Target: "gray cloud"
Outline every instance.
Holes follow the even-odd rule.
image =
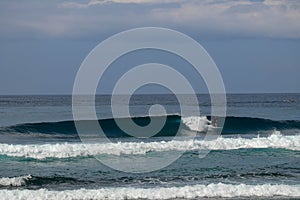
[[[244,37],[298,38],[300,38],[300,1],[287,0],[279,1],[255,1],[245,0],[239,1],[207,0],[201,1],[191,0],[189,1],[169,0],[92,0],[85,3],[66,1],[53,2],[46,4],[38,3],[35,1],[29,1],[19,4],[7,2],[1,6],[0,22],[1,28],[0,33],[2,37],[53,37],[57,38],[76,37],[92,37],[99,34],[118,31],[130,28],[144,26],[160,26],[190,30],[201,35],[219,36],[226,35]]]
[[[86,3],[72,2],[64,2],[60,4],[59,5],[60,8],[86,8],[97,5],[101,4],[114,3],[126,4],[130,3],[139,4],[151,4],[158,3],[160,4],[165,3],[169,3],[180,2],[180,0],[91,0]]]

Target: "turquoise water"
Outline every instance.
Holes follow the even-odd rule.
[[[105,127],[105,134],[116,145],[112,147],[108,145],[99,150],[90,152],[85,149],[78,136],[72,120],[71,96],[0,96],[0,103],[0,192],[10,191],[16,193],[34,190],[42,195],[41,189],[57,192],[72,190],[79,198],[83,193],[82,188],[91,192],[101,191],[105,197],[113,198],[113,194],[120,194],[122,198],[132,198],[131,194],[135,193],[145,198],[153,198],[152,193],[158,194],[162,198],[174,198],[174,192],[169,193],[162,190],[178,187],[178,198],[203,198],[207,196],[206,191],[214,198],[223,198],[227,197],[236,198],[243,196],[258,197],[277,197],[298,198],[300,193],[300,94],[246,94],[244,95],[228,95],[228,114],[222,134],[216,145],[212,145],[208,142],[202,147],[200,143],[205,133],[205,129],[199,131],[192,145],[183,140],[174,143],[170,142],[176,132],[193,132],[187,124],[183,123],[186,119],[178,114],[180,110],[176,98],[171,95],[136,95],[131,100],[130,111],[136,123],[140,125],[145,125],[150,122],[147,116],[149,107],[154,104],[159,103],[164,106],[168,114],[167,122],[159,134],[149,139],[130,137],[116,127],[110,111],[109,96],[97,96],[96,101],[96,109],[100,125]],[[177,152],[183,152],[182,156],[169,166],[153,172],[143,173],[126,173],[109,168],[93,157],[95,156],[105,160],[115,160],[123,156],[133,161],[138,158],[162,158],[171,156]],[[210,103],[208,95],[199,95],[199,105],[204,118],[203,123],[209,123],[210,117]],[[204,148],[212,151],[205,157],[199,160],[199,152]],[[187,94],[185,106],[192,111],[196,105],[189,105]],[[217,189],[216,193],[209,191],[213,186]],[[141,188],[150,190],[140,191]],[[124,120],[130,119],[124,116]],[[180,123],[184,125],[179,128]]]

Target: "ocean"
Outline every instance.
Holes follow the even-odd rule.
[[[72,114],[72,99],[71,95],[0,96],[0,199],[207,199],[300,199],[300,94],[227,94],[227,115],[222,133],[215,141],[204,141],[203,138],[211,123],[210,111],[211,107],[209,94],[198,94],[199,105],[189,104],[189,95],[185,95],[185,105],[179,106],[175,96],[167,94],[135,95],[130,98],[130,116],[120,114],[123,121],[133,120],[137,125],[144,126],[150,123],[149,112],[150,105],[157,104],[164,106],[167,115],[153,117],[159,121],[162,117],[167,119],[165,125],[157,134],[150,138],[138,138],[132,137],[119,129],[112,115],[109,95],[97,95],[95,102],[98,121],[110,142],[101,144],[93,142],[93,137],[83,143],[77,133]],[[139,160],[147,160],[158,166],[164,161],[179,153],[181,156],[169,165],[150,172],[138,173],[130,173],[116,170],[104,164],[125,158],[127,164]],[[180,106],[184,107],[192,112],[198,105],[202,116],[180,116]],[[185,133],[196,133],[194,140],[185,140]],[[210,152],[204,157],[198,155],[203,149]],[[122,106],[123,101],[122,94],[117,105]],[[179,137],[174,141],[174,134],[179,131]],[[202,126],[195,126],[195,122],[200,123]],[[121,167],[125,164],[120,162]]]

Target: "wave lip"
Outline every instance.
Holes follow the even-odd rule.
[[[90,189],[69,190],[61,191],[51,191],[46,189],[32,190],[0,190],[0,196],[9,199],[86,199],[180,199],[185,198],[189,199],[205,197],[262,197],[284,196],[287,197],[300,197],[300,185],[272,185],[268,184],[254,185],[249,185],[241,184],[237,185],[218,183],[217,184],[201,185],[195,185],[179,187],[166,187],[144,188],[134,188],[122,187],[112,188]]]
[[[278,134],[274,134],[268,137],[258,137],[250,139],[244,138],[226,138],[220,137],[217,139],[212,141],[196,140],[190,140],[146,142],[128,142],[106,143],[101,144],[97,143],[84,144],[82,143],[66,143],[46,144],[24,145],[0,144],[0,155],[12,156],[15,157],[24,157],[37,159],[56,158],[64,158],[94,156],[104,154],[113,155],[132,154],[130,155],[141,154],[146,154],[150,152],[181,151],[189,151],[205,149],[206,150],[229,150],[245,148],[282,148],[296,151],[300,150],[300,135],[288,136]]]
[[[12,177],[10,178],[6,177],[0,178],[0,186],[20,186],[25,185],[26,181],[32,178],[31,174],[26,176]]]

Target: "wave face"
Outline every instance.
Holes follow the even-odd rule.
[[[226,118],[222,134],[232,134],[255,133],[260,131],[277,130],[289,130],[300,129],[300,121],[291,120],[277,121],[259,118],[237,117],[226,117]],[[71,136],[73,137],[78,135],[75,126],[74,121],[62,121],[60,122],[51,122],[33,123],[21,124],[7,127],[3,127],[0,129],[0,133],[12,134],[10,133],[25,134],[52,135],[54,136],[63,135],[66,137]],[[204,117],[182,117],[178,115],[168,115],[164,127],[154,137],[169,136],[174,136],[180,128],[187,130],[202,132],[205,133],[210,125],[210,117],[202,116]],[[114,119],[110,118],[111,119],[102,119],[98,121],[107,137],[113,138],[124,137],[132,137],[119,128]],[[141,126],[149,125],[150,117],[146,116],[147,117],[119,118],[124,122],[132,120],[137,124]],[[88,128],[91,121],[87,120],[79,121]],[[98,130],[88,130],[91,134],[95,134]],[[166,116],[153,116],[153,118],[159,119]]]
[[[0,154],[3,155],[15,157],[24,157],[37,159],[54,158],[61,158],[80,157],[93,156],[105,154],[112,155],[117,155],[117,156],[125,154],[137,155],[146,154],[152,152],[179,151],[191,151],[204,149],[215,150],[229,150],[245,148],[245,149],[252,148],[282,148],[292,150],[300,150],[300,135],[296,136],[285,136],[278,134],[274,134],[268,137],[259,137],[250,139],[244,138],[225,138],[221,137],[214,141],[193,140],[185,141],[177,141],[141,142],[124,142],[96,144],[68,143],[44,144],[18,145],[0,144]]]
[[[259,118],[239,117],[226,117],[224,126],[223,131],[223,133],[227,134],[244,133],[248,133],[262,131],[270,130],[274,129],[279,130],[296,129],[300,129],[300,121],[292,120],[288,120],[276,121],[268,119]]]
[[[255,185],[237,184],[239,185],[218,183],[213,183],[206,185],[197,185],[178,187],[165,187],[143,188],[115,187],[117,188],[86,189],[73,190],[55,191],[51,191],[46,189],[32,190],[0,190],[0,196],[4,197],[7,199],[81,199],[184,199],[182,198],[192,199],[204,197],[272,197],[276,196],[295,197],[300,197],[300,185],[285,185],[281,184],[273,185],[267,184]]]
[[[77,133],[74,121],[62,121],[60,122],[53,122],[31,123],[23,124],[6,127],[2,128],[0,132],[5,133],[13,133],[30,134],[34,133],[39,134],[43,134],[62,135],[60,134],[69,135],[77,135]],[[178,130],[181,123],[181,117],[177,115],[172,115],[168,116],[159,116],[147,117],[121,118],[119,120],[124,122],[128,122],[132,120],[137,124],[141,126],[147,126],[150,122],[151,118],[155,118],[159,120],[159,118],[163,118],[167,117],[166,122],[163,128],[154,136],[174,136]],[[119,128],[114,119],[110,118],[111,119],[102,119],[98,121],[106,136],[111,138],[118,137],[132,137]],[[84,125],[89,129],[89,125],[93,121],[89,120],[83,120],[78,122]],[[98,130],[91,129],[86,132],[92,135],[98,132]]]

